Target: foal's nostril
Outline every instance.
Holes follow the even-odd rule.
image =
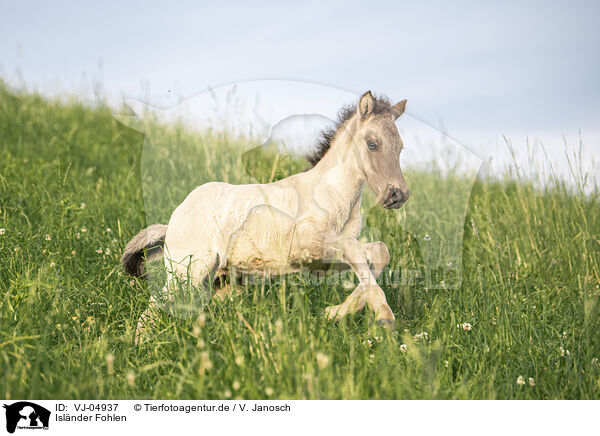
[[[388,193],[384,201],[384,206],[390,208],[397,208],[404,204],[408,200],[409,194],[409,190],[407,189],[403,190],[399,188],[389,185],[388,189]]]
[[[385,199],[383,203],[385,207],[390,208],[396,208],[402,205],[406,201],[405,194],[406,191],[404,191],[399,188],[395,187],[391,185],[388,185],[388,192]]]
[[[392,202],[396,202],[398,200],[402,198],[402,193],[400,189],[393,187],[391,187],[390,190],[389,194],[389,198]]]

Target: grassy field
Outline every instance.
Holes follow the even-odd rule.
[[[600,324],[598,299],[600,295],[600,216],[598,194],[587,195],[556,182],[545,190],[533,189],[531,181],[506,177],[506,181],[478,180],[470,197],[464,228],[462,283],[458,289],[427,289],[421,281],[382,285],[397,319],[396,333],[375,328],[368,311],[334,324],[319,316],[327,305],[340,303],[349,292],[343,283],[322,283],[304,275],[253,284],[243,294],[220,303],[211,302],[189,320],[164,314],[147,342],[134,347],[133,329],[149,298],[149,286],[122,275],[118,260],[127,241],[142,228],[156,221],[166,222],[173,208],[195,186],[210,180],[245,182],[253,180],[241,169],[240,154],[250,146],[216,133],[201,134],[153,125],[155,142],[143,149],[144,136],[116,121],[107,107],[91,109],[76,103],[51,103],[37,96],[17,94],[0,87],[0,396],[9,399],[107,398],[288,399],[600,399]],[[374,210],[369,216],[368,239],[377,228],[392,251],[390,269],[421,269],[424,259],[413,236],[401,231],[394,213]],[[443,186],[462,181],[448,174],[443,184],[438,173],[406,172],[413,196],[410,201],[443,195]],[[160,145],[170,144],[186,151],[178,161]],[[446,224],[437,216],[430,220],[431,232]],[[151,183],[169,176],[173,183],[166,186]],[[449,205],[440,201],[441,217]]]

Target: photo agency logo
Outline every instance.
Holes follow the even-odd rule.
[[[193,233],[215,243],[195,257],[167,240],[163,249],[165,262],[159,262],[159,272],[145,271],[159,294],[165,282],[165,265],[168,281],[189,289],[190,279],[201,277],[210,289],[199,301],[204,302],[216,291],[214,284],[227,282],[219,275],[226,271],[230,283],[247,284],[265,277],[286,276],[285,280],[296,280],[291,272],[310,271],[310,277],[351,288],[351,282],[363,272],[382,286],[418,286],[427,290],[459,288],[462,282],[462,250],[465,219],[472,190],[484,160],[466,147],[404,110],[403,96],[393,96],[393,102],[374,93],[357,94],[322,85],[290,81],[267,80],[237,83],[210,90],[163,110],[134,100],[125,100],[126,113],[117,114],[115,118],[144,135],[140,168],[147,223],[162,223],[146,235],[161,233],[163,240],[172,213],[194,189],[209,182],[224,182],[239,185],[260,184],[255,188],[242,188],[237,199],[229,199],[228,189],[212,183],[212,191],[199,199],[203,210],[218,209],[218,215],[201,221]],[[311,229],[304,224],[308,215],[324,219],[331,227],[339,247],[339,236],[347,230],[365,255],[346,268],[338,267],[346,254],[324,241],[318,254],[309,253],[313,247],[305,243]],[[327,171],[308,187],[302,176],[326,159],[341,171]],[[329,205],[344,201],[350,196],[354,206],[338,217]],[[346,137],[345,152],[334,155],[334,142]],[[370,117],[383,114],[386,120],[363,129]],[[364,183],[358,187],[348,175],[353,170]],[[291,175],[298,178],[298,183],[280,184]],[[241,210],[243,202],[254,202],[250,210]],[[269,241],[269,235],[278,235],[280,242]],[[276,190],[261,184],[279,183]],[[227,232],[226,240],[219,240],[223,231]],[[168,300],[174,302],[170,289]],[[359,264],[366,260],[366,269]]]
[[[2,405],[5,409],[6,423],[6,429],[8,433],[14,433],[16,429],[23,430],[33,430],[42,429],[47,430],[49,427],[49,423],[51,412],[45,408],[35,403],[25,401],[21,401],[8,405]]]

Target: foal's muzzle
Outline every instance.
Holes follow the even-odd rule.
[[[403,190],[394,186],[388,185],[387,193],[382,202],[382,204],[385,208],[392,209],[396,209],[401,207],[408,199],[410,193],[408,189]]]

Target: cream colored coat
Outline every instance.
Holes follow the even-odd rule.
[[[385,327],[393,328],[394,316],[376,279],[389,261],[388,249],[383,242],[361,243],[357,240],[362,226],[360,211],[361,198],[366,182],[374,189],[381,203],[390,208],[400,207],[408,197],[408,191],[400,170],[399,159],[402,143],[394,121],[404,110],[405,100],[394,106],[382,106],[367,92],[361,99],[353,116],[338,127],[329,149],[312,169],[270,184],[236,185],[214,182],[197,187],[173,212],[164,237],[165,265],[167,269],[167,282],[164,289],[165,295],[171,292],[169,288],[182,279],[191,281],[193,285],[200,286],[211,277],[222,274],[285,274],[299,271],[303,267],[314,268],[330,262],[337,262],[352,268],[359,278],[359,285],[341,305],[326,307],[325,316],[336,319],[360,310],[367,304],[374,310],[376,320]],[[152,309],[152,304],[140,321],[140,330]]]

